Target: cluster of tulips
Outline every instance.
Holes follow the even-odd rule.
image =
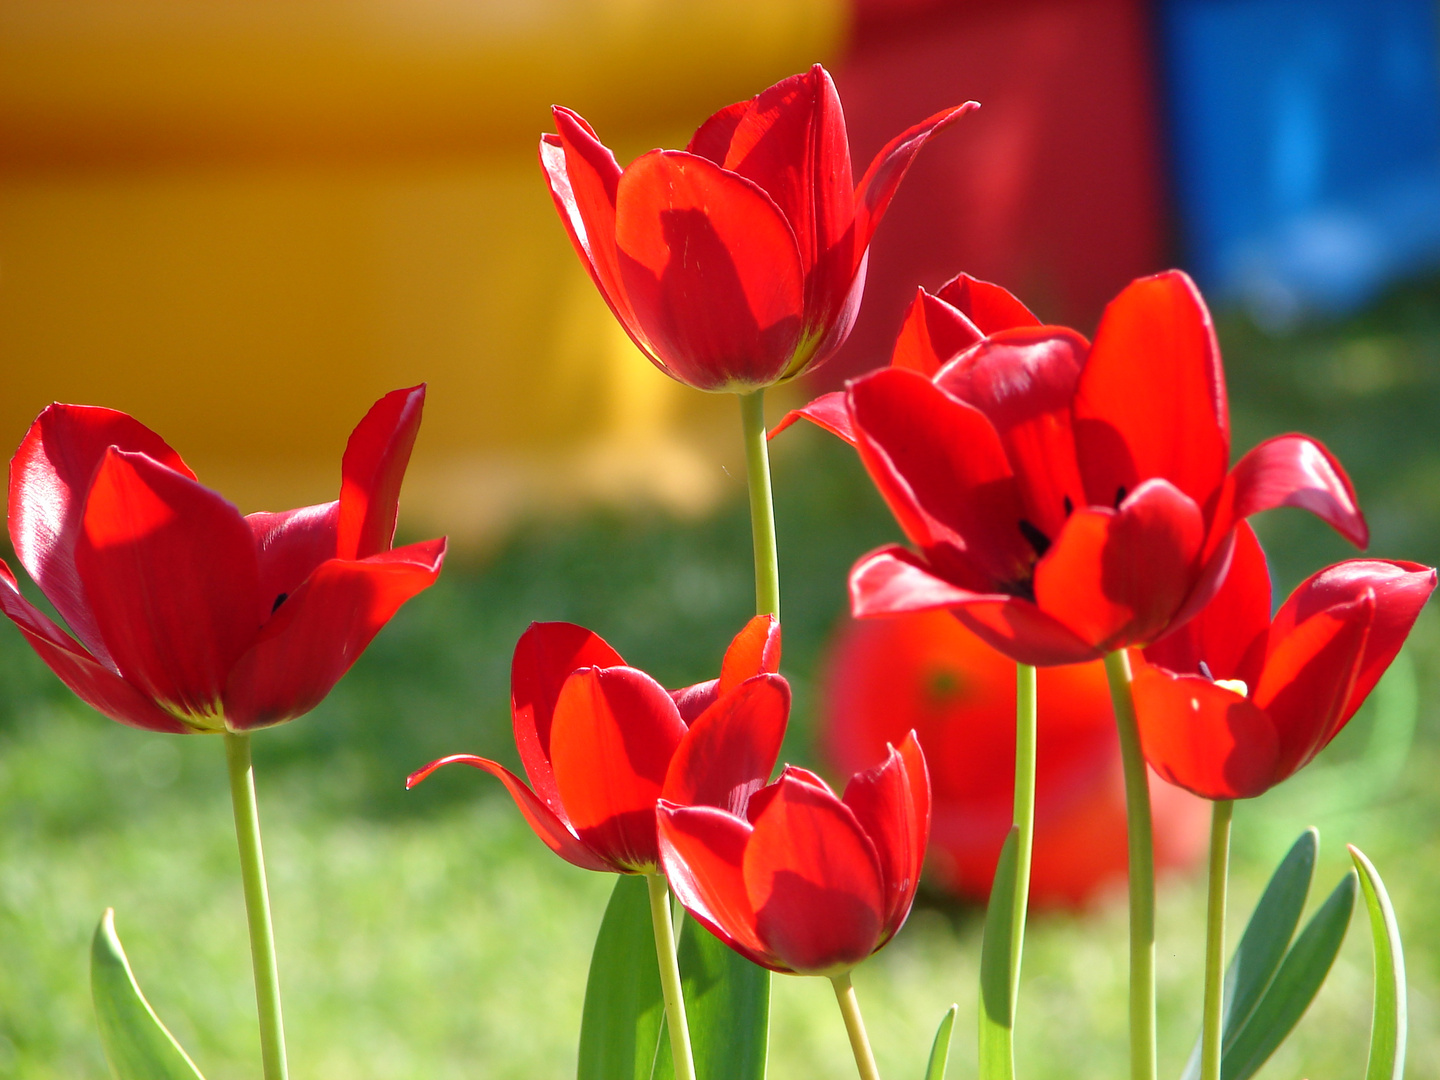
[[[1404,981],[1394,917],[1378,875],[1364,857],[1292,944],[1313,866],[1313,836],[1302,836],[1262,899],[1227,979],[1223,974],[1226,873],[1232,800],[1258,796],[1309,762],[1345,725],[1395,656],[1437,580],[1417,564],[1358,558],[1318,571],[1273,612],[1266,558],[1245,519],[1277,506],[1306,508],[1362,548],[1368,532],[1346,473],[1321,444],[1301,434],[1269,439],[1231,465],[1225,382],[1210,316],[1191,280],[1176,271],[1133,282],[1107,308],[1094,339],[1040,321],[1006,289],[962,275],[910,306],[889,364],[785,417],[813,421],[853,445],[909,543],[861,556],[849,578],[852,611],[860,618],[942,611],[1015,665],[1015,812],[994,873],[981,962],[980,1076],[1009,1078],[1035,827],[1037,668],[1104,661],[1124,768],[1128,838],[1132,1077],[1155,1080],[1154,865],[1149,770],[1213,803],[1203,1023],[1192,1075],[1245,1080],[1286,1035],[1324,979],[1359,885],[1375,928],[1378,982],[1370,1077],[1399,1076],[1404,1054]],[[833,983],[862,1080],[879,1077],[849,973],[903,927],[925,862],[933,812],[925,749],[911,731],[837,792],[812,771],[788,765],[772,780],[792,701],[781,662],[780,604],[763,392],[820,364],[846,340],[861,301],[869,240],[916,153],[974,105],[945,110],[892,139],[854,185],[839,99],[819,66],[711,116],[684,151],[654,150],[622,169],[583,118],[559,107],[539,157],[562,222],[603,297],[637,346],[666,374],[700,390],[738,395],[748,464],[758,614],[734,636],[715,680],[671,691],[629,664],[594,631],[567,623],[534,623],[515,646],[510,688],[516,745],[529,785],[498,762],[458,753],[414,772],[410,784],[455,761],[497,777],[544,845],[577,867],[620,875],[595,946],[580,1042],[581,1077],[763,1078],[770,972],[823,976]],[[286,1076],[283,1029],[249,749],[250,733],[313,709],[403,602],[435,581],[446,551],[443,539],[392,548],[399,490],[420,420],[423,386],[381,398],[352,433],[337,502],[247,517],[202,484],[160,437],[126,415],[100,408],[54,405],[37,419],[10,465],[9,525],[16,555],[70,630],[32,606],[6,570],[0,604],[42,659],[88,704],[123,723],[160,732],[221,733],[226,744],[251,935],[265,1080]],[[141,997],[107,916],[95,938],[93,983],[106,1053],[121,1080],[200,1075]],[[938,1032],[927,1077],[944,1077],[953,1008]],[[671,893],[688,913],[677,936]]]

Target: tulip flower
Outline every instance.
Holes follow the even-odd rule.
[[[927,750],[933,800],[929,869],[933,883],[979,904],[986,901],[1001,848],[1012,823],[1016,743],[1016,666],[946,612],[934,611],[845,623],[829,650],[820,685],[820,741],[830,763],[845,775],[885,760],[888,745],[913,729]],[[1033,906],[1081,906],[1126,876],[1126,820],[1120,750],[1101,662],[1040,669],[1034,843],[1029,896]],[[1208,809],[1203,801],[1152,776],[1157,866],[1173,870],[1189,868],[1203,851]]]
[[[850,383],[846,403],[863,462],[918,553],[894,545],[864,556],[851,572],[852,609],[858,617],[945,607],[991,645],[1021,663],[1044,666],[1092,660],[1129,645],[1150,643],[1191,616],[1212,596],[1230,562],[1236,524],[1258,511],[1280,506],[1308,508],[1362,548],[1369,537],[1348,478],[1323,445],[1305,435],[1284,435],[1261,443],[1229,470],[1229,423],[1220,356],[1205,303],[1188,277],[1176,270],[1133,282],[1108,306],[1092,345],[1072,330],[1054,326],[996,331],[931,377],[893,366]]]
[[[819,65],[713,115],[698,129],[685,151],[653,150],[622,169],[585,120],[566,108],[553,109],[557,132],[542,137],[539,153],[550,191],[573,245],[607,303],[635,344],[663,373],[700,390],[746,393],[787,380],[830,357],[847,338],[859,309],[869,243],[907,169],[924,143],[975,104],[943,110],[890,140],[854,186],[842,108],[829,74]]]
[[[788,683],[778,675],[780,628],[774,617],[757,616],[733,639],[718,679],[670,692],[645,673],[629,666],[599,635],[570,623],[533,623],[519,640],[512,660],[512,716],[516,744],[531,787],[498,762],[463,753],[435,760],[410,776],[406,787],[412,787],[443,765],[460,762],[488,772],[500,780],[535,833],[555,854],[584,869],[625,873],[654,873],[658,866],[654,807],[669,773],[682,768],[689,779],[686,796],[717,806],[738,806],[767,781],[778,756],[791,704]]]
[[[907,918],[916,890],[930,826],[930,787],[923,754],[913,732],[874,769],[854,775],[840,799],[816,774],[788,766],[776,782],[754,793],[745,804],[726,809],[681,803],[684,772],[671,773],[658,814],[662,864],[674,891],[688,911],[729,946],[756,963],[780,972],[834,976],[847,971],[889,941]]]
[[[9,568],[0,563],[0,606],[41,658],[83,701],[124,724],[164,732],[241,732],[287,721],[314,708],[404,602],[437,580],[446,548],[443,538],[392,549],[399,490],[421,418],[425,389],[421,386],[392,392],[374,405],[351,434],[342,462],[341,496],[335,502],[278,513],[241,514],[232,504],[199,483],[180,457],[157,435],[123,412],[87,406],[52,404],[33,423],[10,465],[9,532],[19,560],[68,626],[69,634],[24,598]]]
[[[1041,326],[1040,322],[1008,289],[961,273],[932,294],[921,287],[905,315],[891,356],[890,367],[913,370],[932,379],[946,364],[994,332],[1017,327]],[[855,446],[856,438],[850,422],[845,390],[823,394],[799,409],[790,411],[768,434],[771,439],[798,420],[806,419]]]
[[[1263,552],[1248,528],[1241,528],[1229,576],[1210,604],[1185,626],[1145,650],[1132,686],[1144,752],[1153,769],[1164,779],[1213,801],[1252,797],[1269,790],[1312,760],[1345,726],[1397,654],[1436,583],[1436,570],[1415,563],[1356,559],[1330,566],[1302,582],[1271,619],[1270,581]]]

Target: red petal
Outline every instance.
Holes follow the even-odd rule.
[[[1178,674],[1199,674],[1202,660],[1214,679],[1240,679],[1250,686],[1258,682],[1272,610],[1270,578],[1266,558],[1252,530],[1243,523],[1236,531],[1237,541],[1231,565],[1222,585],[1199,615],[1145,649],[1145,659]]]
[[[853,265],[857,266],[867,249],[875,230],[886,211],[899,185],[918,152],[930,139],[966,113],[980,106],[974,101],[937,113],[890,140],[874,158],[856,189],[856,202]]]
[[[1005,583],[1025,579],[1035,555],[1018,527],[1025,511],[1000,439],[990,422],[979,410],[942,392],[931,381],[914,372],[891,368],[875,372],[849,384],[849,408],[858,437],[857,448],[870,474],[909,539],[927,550],[945,542],[962,551],[993,583]]]
[[[1204,524],[1198,506],[1165,480],[1149,480],[1126,499],[1118,511],[1088,508],[1073,513],[1054,545],[1036,567],[1034,585],[1037,606],[1101,651],[1148,642],[1164,633],[1189,592],[1198,571],[1197,560],[1204,538]]]
[[[1322,611],[1352,604],[1371,592],[1375,599],[1374,617],[1359,664],[1355,683],[1337,719],[1340,726],[1347,722],[1397,655],[1421,610],[1436,586],[1436,571],[1416,563],[1373,560],[1349,560],[1320,571],[1299,585],[1277,612],[1271,633],[1277,639],[1292,632],[1298,624]]]
[[[879,859],[885,896],[884,939],[894,936],[908,915],[918,884],[929,833],[930,821],[930,782],[923,755],[912,730],[898,749],[889,746],[886,760],[878,766],[852,777],[842,798],[876,848]]]
[[[1146,761],[1163,779],[1212,801],[1257,796],[1284,777],[1277,774],[1278,741],[1274,724],[1268,716],[1247,699],[1200,676],[1176,676],[1146,666],[1137,672],[1131,687]]]
[[[320,564],[335,557],[337,524],[340,516],[339,501],[275,513],[259,512],[245,517],[254,538],[259,565],[261,599],[268,597],[273,609],[289,597]]]
[[[1356,600],[1325,609],[1285,629],[1272,628],[1268,652],[1258,686],[1251,688],[1251,699],[1269,715],[1276,727],[1279,740],[1278,782],[1311,760],[1344,725],[1344,709],[1354,688],[1377,607],[1374,594],[1368,593]]]
[[[845,391],[835,391],[820,396],[801,408],[789,411],[775,427],[770,430],[767,437],[771,439],[798,420],[806,419],[837,436],[853,446],[856,440],[851,424]]]
[[[1226,478],[1212,528],[1212,546],[1234,523],[1261,511],[1283,506],[1303,508],[1315,514],[1361,549],[1368,545],[1368,529],[1349,478],[1337,460],[1317,441],[1303,435],[1293,434],[1268,439],[1245,454]]]
[[[934,383],[947,393],[974,406],[987,416],[1001,439],[1025,507],[1024,518],[1049,540],[1057,537],[1072,508],[1086,505],[1086,494],[1077,463],[1070,413],[1086,341],[1067,329],[1042,327],[1003,331],[989,337],[937,374]]]
[[[226,723],[236,731],[272,725],[304,714],[320,703],[383,627],[405,602],[434,583],[440,571],[447,545],[443,539],[414,544],[357,561],[333,559],[322,564],[276,610],[248,651],[235,664],[225,690]]]
[[[625,661],[602,638],[585,628],[566,622],[535,623],[530,625],[518,641],[513,654],[511,673],[512,725],[518,752],[528,778],[536,793],[555,811],[563,816],[565,812],[557,791],[550,763],[551,731],[556,700],[565,681],[572,672],[585,667],[623,667]]]
[[[731,642],[723,660],[718,692],[722,695],[754,676],[764,673],[776,673],[779,669],[781,650],[781,627],[777,617],[770,614],[753,616]]]
[[[1132,491],[1147,478],[1166,479],[1206,511],[1225,477],[1229,461],[1229,427],[1223,372],[1212,320],[1194,283],[1182,272],[1172,271],[1133,282],[1107,307],[1082,374],[1075,406],[1075,429],[1081,467],[1092,504],[1106,506],[1115,504],[1118,490]]]
[[[799,973],[830,974],[857,964],[875,950],[884,931],[886,904],[882,875],[876,851],[851,810],[831,794],[785,776],[774,787],[776,792],[757,819],[744,851],[743,868],[746,890],[760,939],[784,965]]]
[[[738,112],[733,105],[698,132],[695,141],[713,152],[726,128],[730,128],[723,157],[701,151],[703,157],[757,184],[769,195],[793,229],[803,270],[808,276],[825,254],[846,236],[854,218],[854,194],[848,143],[840,100],[828,73],[817,63],[808,72],[785,79],[761,93]],[[827,309],[840,306],[855,268],[847,264],[838,278],[821,286],[818,297],[807,298],[807,308],[818,302]]]
[[[1013,597],[979,596],[951,609],[957,619],[993,648],[1017,662],[1037,666],[1050,666],[1082,663],[1103,657],[1105,650],[1080,638],[1073,630],[1029,601]]]
[[[742,121],[754,106],[754,99],[748,99],[727,106],[714,114],[703,123],[693,136],[686,148],[687,152],[703,157],[723,167],[733,138]]]
[[[192,730],[157,706],[117,674],[91,656],[53,622],[29,603],[20,592],[9,567],[0,561],[0,608],[15,624],[38,655],[64,683],[87,704],[113,719],[133,727],[162,732],[185,733]]]
[[[420,783],[440,767],[453,763],[463,763],[490,773],[502,782],[526,821],[538,837],[555,853],[568,862],[583,869],[603,872],[617,869],[587,847],[573,833],[566,822],[542,801],[511,772],[499,763],[472,755],[456,754],[433,761],[410,775],[405,782],[407,790]]]
[[[753,962],[775,970],[786,971],[760,941],[755,927],[755,914],[747,896],[742,868],[745,847],[753,829],[747,822],[713,807],[681,807],[661,801],[657,808],[659,844],[664,872],[675,894],[687,911],[712,933]]]
[[[742,816],[752,794],[766,784],[777,760],[785,732],[791,697],[787,681],[775,674],[761,674],[724,694],[690,726],[670,761],[662,792],[664,800],[681,805],[711,805]]]
[[[658,862],[654,809],[671,759],[686,729],[669,694],[647,674],[628,667],[584,668],[567,677],[555,705],[549,755],[555,784],[567,818],[584,843],[615,865],[632,871],[652,872]]]
[[[770,385],[784,373],[800,338],[803,307],[803,274],[793,232],[774,202],[757,186],[699,157],[676,151],[653,151],[634,162],[622,175],[618,191],[616,230],[622,279],[643,333],[674,378],[703,390],[722,390]]]
[[[984,336],[972,321],[950,304],[920,288],[905,316],[892,353],[891,366],[914,370],[928,377],[933,377],[942,366],[981,340]]]
[[[1005,329],[1040,326],[1041,322],[1030,310],[1007,290],[1001,286],[961,273],[937,290],[936,296],[960,311],[986,336]]]
[[[559,134],[542,136],[538,152],[553,200],[573,245],[603,298],[636,345],[658,366],[665,368],[646,341],[621,281],[615,237],[616,194],[622,172],[612,153],[597,138],[592,128],[577,114],[560,106],[551,109]]]
[[[270,604],[260,596],[257,557],[250,528],[236,508],[214,492],[142,454],[108,449],[91,485],[74,554],[97,625],[122,676],[166,710],[218,725],[222,693],[232,666],[254,640]]]
[[[351,433],[342,461],[342,480],[335,557],[342,559],[363,559],[391,548],[397,518],[399,493],[421,419],[426,389],[424,385],[390,392],[374,404]]]
[[[75,552],[85,497],[108,446],[144,454],[193,480],[194,476],[178,455],[156,434],[123,412],[98,407],[54,404],[44,409],[29,429],[11,461],[8,506],[10,536],[20,562],[86,648],[106,664],[111,659],[96,625],[75,565]]]

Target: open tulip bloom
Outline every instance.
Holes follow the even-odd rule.
[[[1346,725],[1399,651],[1436,583],[1436,570],[1415,563],[1354,559],[1327,568],[1304,580],[1271,618],[1270,582],[1264,554],[1249,527],[1241,527],[1231,570],[1215,598],[1193,621],[1145,650],[1132,686],[1145,756],[1160,777],[1213,801],[1255,797],[1284,780],[1313,759]]]
[[[1174,271],[1134,282],[1105,310],[1093,345],[1071,329],[1026,326],[993,333],[932,376],[892,366],[849,384],[847,409],[863,462],[918,553],[894,546],[863,557],[851,573],[852,608],[857,617],[947,607],[990,644],[1023,664],[1048,665],[1091,660],[1128,645],[1149,643],[1200,609],[1224,577],[1238,521],[1273,506],[1299,506],[1315,513],[1361,547],[1369,537],[1347,476],[1323,446],[1305,435],[1278,436],[1257,446],[1229,470],[1229,425],[1223,374],[1209,314],[1189,277]]]
[[[446,543],[435,539],[392,550],[400,486],[420,421],[424,386],[392,392],[374,405],[351,435],[343,460],[339,500],[284,512],[243,515],[219,494],[201,485],[180,457],[157,435],[125,413],[89,406],[52,404],[35,420],[10,465],[9,532],[18,558],[69,627],[69,635],[23,597],[9,568],[0,563],[0,606],[45,663],[85,702],[123,724],[164,732],[246,731],[290,720],[314,708],[404,602],[437,580]]]
[[[869,243],[904,174],[925,142],[975,104],[943,110],[895,137],[879,152],[857,186],[852,179],[848,141],[840,101],[828,73],[819,65],[713,115],[698,129],[686,150],[652,150],[623,169],[585,121],[567,108],[553,109],[557,132],[541,138],[540,157],[556,207],[578,254],[607,303],[633,341],[662,372],[697,389],[746,393],[784,381],[823,361],[845,342],[859,309]]]

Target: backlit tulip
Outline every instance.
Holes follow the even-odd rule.
[[[10,465],[9,530],[18,558],[69,627],[70,635],[23,598],[9,569],[0,564],[0,606],[43,660],[83,701],[124,724],[165,732],[248,730],[291,720],[316,706],[403,603],[436,580],[446,550],[443,538],[391,550],[399,490],[421,418],[424,386],[392,392],[374,405],[351,435],[343,457],[340,497],[334,502],[284,512],[243,515],[230,503],[203,485],[162,438],[122,412],[86,406],[52,404],[35,420]]]
[[[1148,648],[1137,667],[1133,690],[1143,749],[1152,768],[1168,781],[1215,801],[1257,796],[1282,781],[1313,759],[1347,723],[1395,657],[1436,583],[1436,570],[1413,563],[1357,559],[1330,566],[1302,582],[1271,619],[1270,581],[1263,552],[1248,527],[1241,527],[1229,576],[1210,604],[1183,628]]]
[[[680,803],[678,787],[668,780],[658,814],[662,864],[673,891],[689,912],[724,942],[754,962],[776,971],[836,977],[887,943],[905,921],[914,898],[930,826],[930,791],[923,753],[912,733],[875,768],[853,776],[841,799],[818,777],[803,769],[788,766],[776,782],[756,792],[745,805],[728,809]]]
[[[870,767],[886,758],[888,745],[913,729],[927,750],[933,800],[929,866],[933,882],[954,893],[984,903],[1002,846],[1013,820],[1016,731],[1016,666],[943,610],[847,622],[831,648],[821,683],[820,740],[830,762],[842,775]],[[1125,878],[1127,863],[1125,802],[1121,757],[1102,663],[1040,669],[1034,846],[1030,882],[1031,905],[1079,905]],[[1203,851],[1209,808],[1188,793],[1152,777],[1156,864],[1163,869],[1188,868]]]
[[[773,616],[757,616],[733,639],[718,679],[671,692],[643,672],[629,666],[599,635],[570,623],[534,623],[518,641],[512,664],[512,718],[517,747],[531,787],[498,762],[461,753],[434,761],[410,776],[406,787],[414,786],[444,764],[459,762],[487,771],[502,782],[532,829],[556,854],[582,869],[651,874],[657,869],[655,805],[670,772],[683,771],[687,779],[679,783],[689,799],[717,806],[739,806],[770,777],[784,736],[790,701],[789,685],[779,676],[780,628]]]
[[[917,371],[888,367],[849,384],[847,406],[862,460],[917,552],[890,546],[863,557],[850,574],[852,608],[857,617],[946,607],[997,649],[1024,664],[1051,665],[1091,660],[1123,646],[1150,643],[1200,610],[1225,575],[1237,522],[1277,505],[1307,508],[1361,547],[1369,536],[1348,479],[1336,461],[1313,438],[1292,434],[1269,439],[1229,468],[1229,424],[1223,374],[1209,313],[1189,277],[1174,271],[1131,283],[1106,310],[1093,345],[1071,330],[1053,326],[996,331],[929,378]]]
[[[701,125],[685,151],[653,150],[622,169],[588,124],[568,108],[553,109],[557,132],[541,137],[540,157],[556,207],[578,253],[609,306],[638,347],[667,375],[701,390],[747,392],[792,378],[830,356],[846,340],[858,312],[870,239],[915,156],[927,140],[974,105],[943,110],[890,140],[855,186],[841,104],[829,75],[818,64],[808,72],[784,80],[754,98],[726,107]]]
[[[932,379],[944,365],[989,335],[1005,329],[1042,325],[1020,301],[1002,287],[961,273],[932,294],[920,287],[904,318],[891,356],[890,367],[917,371]],[[824,394],[788,414],[768,433],[772,438],[801,418],[808,420],[854,445],[855,441],[844,390]]]

